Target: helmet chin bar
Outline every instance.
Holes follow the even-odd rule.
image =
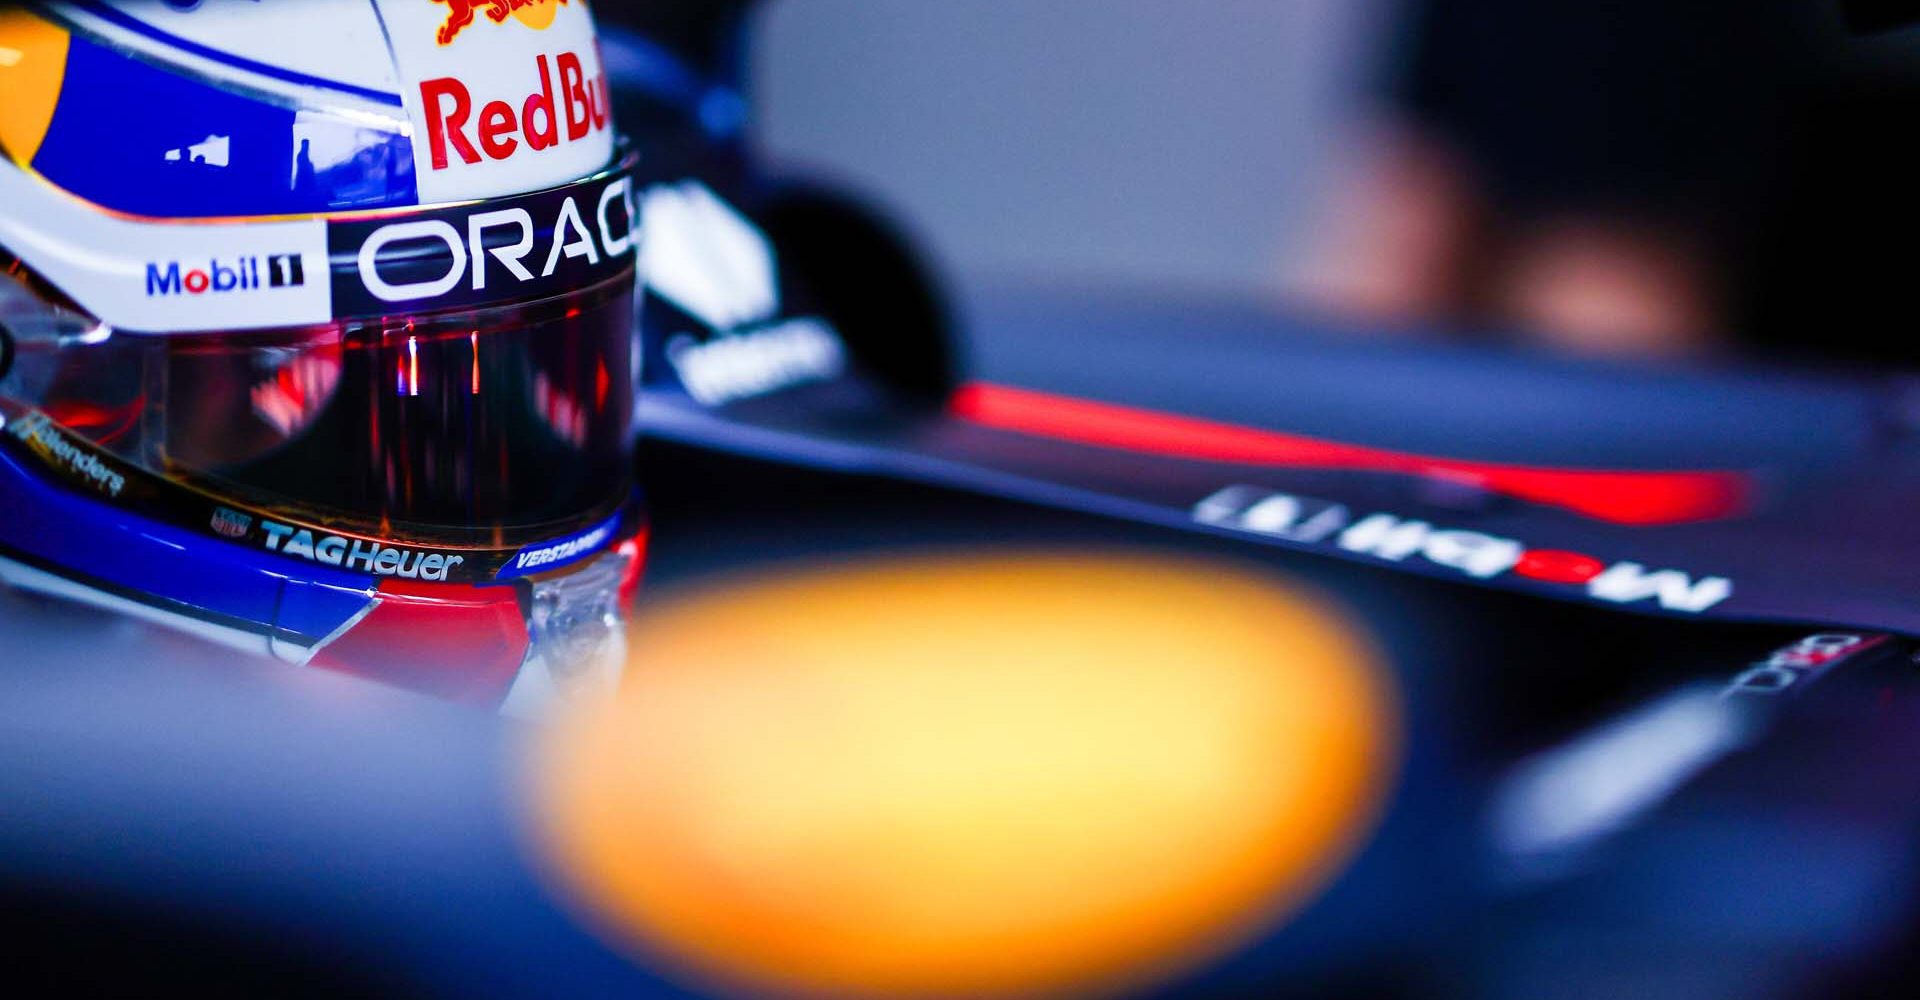
[[[523,604],[514,588],[457,588],[437,596],[424,587],[408,592],[376,591],[329,636],[308,647],[150,602],[99,581],[79,581],[56,570],[0,555],[0,593],[11,588],[96,607],[259,657],[268,652],[285,662],[341,673],[457,702],[498,707],[503,713],[536,720],[561,705],[609,697],[618,687],[629,651],[623,597],[639,573],[640,554],[631,543],[568,575],[529,583],[533,598]],[[531,620],[523,616],[522,606],[533,608]]]
[[[531,580],[517,587],[449,587],[385,582],[373,595],[368,609],[310,654],[311,666],[355,675],[457,701],[498,705],[504,713],[539,718],[556,705],[610,696],[617,687],[627,658],[626,595],[640,568],[640,551],[630,542],[566,574]]]
[[[529,619],[531,640],[526,658],[502,705],[503,713],[526,717],[541,717],[558,704],[609,697],[617,691],[627,658],[628,638],[621,596],[628,582],[639,570],[639,553],[631,551],[611,552],[573,575],[533,582]]]

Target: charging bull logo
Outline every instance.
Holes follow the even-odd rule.
[[[446,20],[438,30],[436,37],[439,45],[449,45],[463,30],[474,22],[476,11],[484,11],[486,18],[496,24],[504,23],[510,16],[532,29],[543,30],[550,26],[557,12],[557,5],[566,4],[570,0],[430,0],[435,3],[445,4],[449,8]]]

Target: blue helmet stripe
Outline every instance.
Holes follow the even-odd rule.
[[[118,211],[159,218],[300,215],[355,209],[409,206],[419,203],[409,136],[323,112],[303,111],[259,100],[148,64],[102,45],[75,36],[69,50],[65,82],[46,135],[31,165],[51,182],[87,200]],[[139,110],[129,113],[130,94]]]
[[[0,450],[0,496],[8,497],[8,516],[0,519],[0,547],[110,586],[146,603],[177,608],[200,617],[262,633],[298,636],[309,645],[327,637],[358,615],[373,598],[374,578],[286,558],[208,537],[139,516],[44,481],[7,452]]]

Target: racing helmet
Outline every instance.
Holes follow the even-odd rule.
[[[295,663],[350,672],[448,697],[516,706],[611,684],[624,657],[623,614],[638,578],[644,537],[631,470],[637,217],[632,150],[617,136],[587,0],[74,0],[0,11],[0,577],[16,587],[92,602]]]

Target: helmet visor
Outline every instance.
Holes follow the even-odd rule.
[[[352,534],[453,546],[507,547],[551,537],[607,517],[630,495],[629,438],[633,400],[633,284],[630,270],[596,285],[541,301],[395,317],[340,320],[316,327],[199,335],[114,334],[99,342],[22,342],[4,395],[30,403],[67,432],[160,478],[258,510]]]

